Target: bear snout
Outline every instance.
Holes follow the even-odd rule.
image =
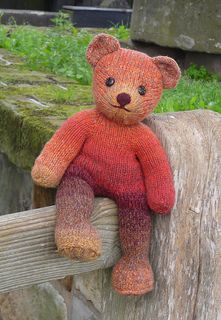
[[[120,107],[123,107],[131,102],[131,98],[129,94],[125,93],[121,93],[117,95],[117,102],[119,103]]]

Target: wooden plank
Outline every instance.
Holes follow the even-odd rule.
[[[0,292],[5,292],[30,285],[63,278],[68,275],[77,274],[111,266],[119,258],[120,250],[118,245],[117,224],[116,206],[114,202],[108,199],[102,199],[96,198],[95,205],[92,218],[92,222],[98,229],[101,235],[103,243],[103,249],[101,257],[95,261],[87,262],[74,262],[58,255],[54,242],[55,210],[54,206],[11,214],[0,217]]]

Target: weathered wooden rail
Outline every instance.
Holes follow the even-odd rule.
[[[96,199],[94,212],[92,218],[92,222],[98,229],[101,234],[103,242],[103,248],[101,257],[95,261],[89,262],[74,262],[58,255],[54,241],[55,213],[55,208],[54,206],[11,214],[5,215],[0,217],[0,292],[5,292],[29,285],[46,282],[47,281],[63,278],[68,275],[77,274],[111,266],[112,266],[119,256],[120,252],[118,243],[116,206],[113,201],[106,199]]]

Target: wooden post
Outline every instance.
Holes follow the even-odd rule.
[[[221,319],[221,218],[221,116],[214,112],[200,110],[194,111],[155,115],[149,118],[146,122],[158,136],[167,151],[173,171],[176,189],[176,204],[170,216],[162,217],[153,214],[153,234],[151,252],[151,261],[156,281],[154,291],[141,297],[122,297],[112,291],[110,283],[111,275],[111,270],[96,271],[82,275],[74,275],[74,299],[82,300],[83,308],[88,310],[88,314],[93,314],[94,319],[116,320],[191,320],[217,320]],[[78,320],[82,310],[76,307],[72,320]],[[96,315],[99,311],[100,318]]]

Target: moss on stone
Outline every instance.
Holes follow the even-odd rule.
[[[10,103],[4,103],[2,100],[0,103],[0,141],[1,151],[7,154],[10,160],[18,166],[28,170],[32,165],[35,158],[38,154],[42,148],[43,144],[51,137],[56,128],[51,124],[48,123],[41,118],[39,120],[37,117],[27,116],[21,113],[17,112],[17,108]]]
[[[1,49],[1,53],[7,61],[13,61],[13,63],[8,65],[0,65],[0,150],[5,153],[14,164],[25,169],[30,170],[35,159],[41,150],[43,146],[50,138],[58,127],[69,117],[78,111],[92,107],[93,100],[90,86],[79,85],[72,81],[51,75],[47,75],[40,72],[32,72],[23,67],[22,62],[17,59],[13,60],[11,55]]]
[[[77,85],[77,84],[62,85],[58,83],[50,84],[46,83],[31,85],[19,85],[19,82],[16,86],[10,84],[6,87],[5,85],[1,90],[2,94],[13,96],[20,96],[27,99],[34,98],[40,101],[50,103],[59,104],[63,104],[63,103],[72,105],[73,104],[92,104],[92,99],[91,88],[88,86]]]
[[[33,70],[31,71],[25,66],[21,63],[18,63],[7,66],[8,65],[2,65],[0,64],[1,73],[0,74],[0,81],[4,81],[5,83],[14,84],[31,84],[29,85],[37,84],[46,83],[48,84],[53,83],[72,84],[77,83],[73,80],[67,79],[63,77],[59,76],[55,76],[54,74],[45,74],[41,72]],[[9,62],[11,61],[10,59]]]

